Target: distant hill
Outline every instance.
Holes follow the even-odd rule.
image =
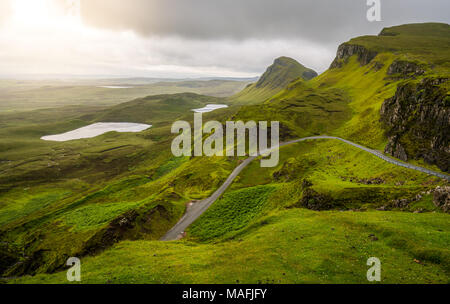
[[[249,85],[241,92],[230,98],[231,101],[236,104],[254,104],[262,102],[266,100],[282,90],[282,89],[286,88],[289,83],[297,79],[309,80],[319,75],[314,71],[305,67],[292,58],[286,57],[279,57],[274,62],[261,77],[258,82]]]
[[[130,121],[144,123],[148,123],[153,125],[164,122],[165,123],[169,122],[171,123],[187,113],[193,113],[191,109],[201,108],[209,104],[223,104],[225,99],[216,97],[200,95],[193,93],[181,93],[177,94],[167,94],[150,96],[141,98],[114,106],[103,111],[96,116],[96,121],[104,121],[125,122]]]

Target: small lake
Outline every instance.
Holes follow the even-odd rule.
[[[62,142],[67,141],[81,139],[92,138],[101,135],[105,133],[114,131],[116,132],[125,133],[130,132],[135,133],[143,131],[149,129],[151,125],[135,123],[106,123],[102,122],[89,125],[75,130],[60,134],[54,135],[45,136],[41,138],[41,140]]]
[[[197,113],[204,113],[211,112],[218,109],[224,108],[228,108],[228,106],[227,105],[219,104],[209,104],[203,108],[195,109],[191,110]]]
[[[129,89],[134,87],[131,86],[98,86],[98,88],[116,89]]]

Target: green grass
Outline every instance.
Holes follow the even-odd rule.
[[[437,72],[442,72],[447,73],[450,68],[448,49],[450,46],[450,25],[443,23],[418,23],[391,27],[383,30],[381,35],[376,37],[370,36],[357,37],[349,42],[361,45],[381,53],[387,53],[385,52],[406,54],[409,59],[414,60],[424,61],[433,66],[433,70]]]
[[[71,192],[65,192],[60,190],[44,192],[43,190],[36,193],[29,193],[28,189],[20,189],[25,194],[19,193],[14,194],[1,202],[0,217],[0,224],[4,225],[11,221],[27,216],[37,211],[44,209],[50,205],[63,199],[71,194]]]
[[[216,240],[226,236],[233,232],[243,228],[248,225],[261,213],[265,206],[270,193],[276,188],[272,186],[258,186],[253,188],[248,188],[228,193],[218,201],[190,227],[189,231],[192,237],[201,241]]]
[[[235,119],[246,121],[252,120],[261,121],[280,121],[280,136],[282,140],[322,134],[330,134],[347,120],[351,118],[351,110],[348,106],[348,98],[343,90],[335,89],[326,89],[318,91],[313,88],[310,83],[301,80],[291,83],[286,90],[279,93],[263,104],[251,106],[243,106],[235,116]]]
[[[73,211],[68,212],[64,214],[63,219],[65,225],[72,226],[75,231],[87,230],[96,228],[100,227],[105,224],[114,219],[121,214],[125,212],[138,206],[140,203],[113,203],[111,204],[94,204],[79,208]]]
[[[400,212],[315,212],[302,209],[293,209],[272,213],[261,219],[235,239],[216,244],[199,244],[191,241],[173,242],[168,243],[148,241],[122,242],[99,256],[82,259],[82,283],[268,283],[369,283],[366,279],[367,266],[366,262],[369,257],[378,257],[382,264],[382,283],[449,283],[449,252],[448,248],[450,227],[447,214],[416,214]],[[10,281],[16,283],[68,283],[65,278],[65,271],[50,275],[38,275],[34,277],[25,277]],[[376,236],[379,240],[373,240],[372,235]]]

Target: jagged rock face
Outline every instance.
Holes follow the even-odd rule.
[[[302,78],[306,80],[310,80],[318,76],[317,72],[316,72],[312,70],[308,70],[304,72],[303,71]]]
[[[394,97],[387,99],[383,104],[381,110],[381,119],[387,131],[388,141],[385,152],[393,156],[403,160],[423,158],[427,163],[436,165],[442,170],[447,172],[449,168],[450,150],[449,143],[450,117],[450,99],[447,95],[447,89],[442,85],[450,80],[446,78],[427,78],[417,84],[410,82],[399,86]]]
[[[449,214],[450,210],[450,186],[445,186],[443,187],[438,187],[434,190],[433,199],[434,204],[443,211]]]
[[[306,188],[308,189],[304,190],[303,196],[300,202],[300,206],[312,210],[316,211],[329,210],[333,209],[336,206],[334,206],[332,197],[326,194],[321,194],[310,188]]]
[[[385,149],[385,153],[389,154],[401,160],[405,161],[409,160],[405,150],[401,144],[400,144],[398,136],[394,136],[389,138],[388,143]]]
[[[343,63],[347,62],[350,57],[354,55],[358,55],[358,60],[362,66],[366,65],[372,61],[377,55],[377,52],[368,50],[364,46],[345,43],[340,45],[337,52],[337,55],[330,67],[330,69],[342,67]]]
[[[388,75],[392,75],[399,74],[406,78],[409,76],[415,76],[422,75],[426,72],[424,67],[421,65],[414,62],[407,61],[403,60],[395,60],[389,67],[387,73]]]

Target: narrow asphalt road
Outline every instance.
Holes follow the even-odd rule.
[[[188,208],[185,214],[179,222],[161,238],[161,241],[168,241],[180,239],[187,228],[197,219],[221,196],[245,167],[258,157],[253,156],[246,159],[237,167],[233,171],[221,187],[209,197],[199,202],[194,204]],[[389,157],[378,151],[365,147],[344,139],[338,137],[326,136],[313,136],[282,143],[278,146],[280,147],[308,140],[331,139],[338,140],[374,155],[385,161],[395,165],[433,175],[450,181],[450,176],[442,173],[425,168],[402,162],[393,158]]]

